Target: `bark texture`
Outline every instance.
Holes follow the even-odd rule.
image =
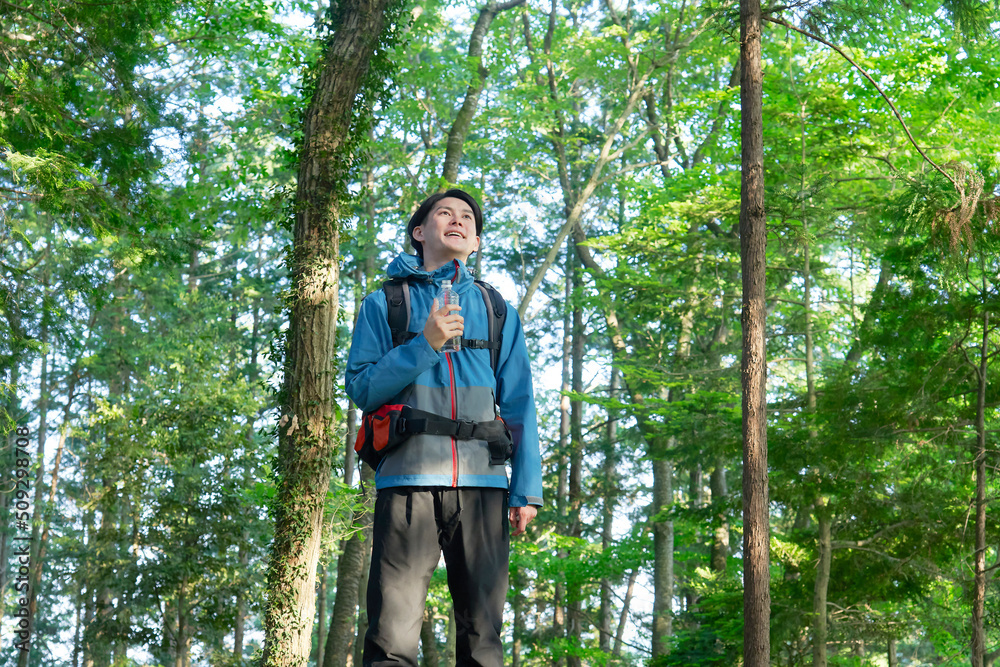
[[[294,288],[286,352],[283,414],[279,426],[279,480],[275,511],[275,532],[268,572],[267,597],[264,620],[265,640],[262,664],[270,666],[303,666],[309,657],[315,609],[314,581],[319,554],[325,499],[330,482],[334,414],[335,340],[338,305],[339,261],[339,223],[348,212],[344,184],[351,159],[344,147],[349,138],[354,101],[360,90],[385,21],[388,0],[348,0],[336,6],[338,25],[326,49],[306,117],[300,158],[291,268]]]
[[[765,277],[766,265],[766,221],[764,203],[762,106],[761,11],[759,0],[740,0],[741,42],[741,131],[742,165],[740,227],[743,294],[742,307],[742,409],[744,452],[743,460],[744,570],[744,658],[746,667],[764,667],[770,664],[769,623],[770,618],[768,488],[766,425]]]

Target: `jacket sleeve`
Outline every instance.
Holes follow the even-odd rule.
[[[422,333],[404,344],[394,348],[388,323],[385,294],[380,290],[369,295],[362,302],[353,336],[345,374],[346,393],[363,411],[373,411],[385,404],[406,387],[414,382],[419,375],[439,362],[439,353],[432,348]]]
[[[508,305],[508,313],[503,330],[503,340],[496,373],[497,385],[497,401],[501,416],[510,430],[513,441],[512,466],[509,490],[509,506],[520,507],[527,505],[542,506],[542,476],[536,412],[533,393],[530,364],[522,326],[516,310]]]

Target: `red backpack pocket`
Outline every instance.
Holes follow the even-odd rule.
[[[388,452],[395,447],[403,443],[410,435],[405,430],[405,422],[404,411],[410,410],[406,405],[384,405],[375,411],[364,413],[354,448],[360,459],[375,469]]]

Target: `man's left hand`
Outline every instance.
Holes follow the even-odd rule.
[[[537,507],[529,505],[522,507],[513,507],[509,508],[509,518],[512,534],[515,537],[523,533],[530,522],[534,519],[537,514]]]

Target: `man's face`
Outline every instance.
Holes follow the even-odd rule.
[[[453,197],[447,197],[436,202],[424,222],[413,229],[413,238],[421,243],[425,264],[449,261],[453,259],[467,260],[470,254],[478,249],[480,240],[476,233],[475,217],[472,208],[464,200]]]

